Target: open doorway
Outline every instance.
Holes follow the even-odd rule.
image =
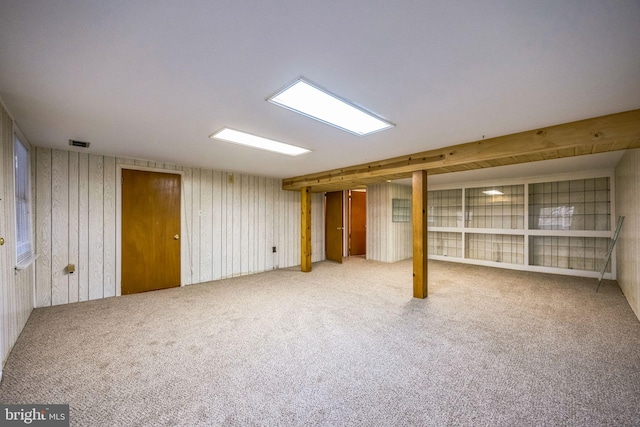
[[[348,219],[348,252],[349,256],[366,256],[366,190],[349,190]]]
[[[325,193],[325,251],[326,259],[341,263],[344,256],[366,256],[366,189],[330,192]]]

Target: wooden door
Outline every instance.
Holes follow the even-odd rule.
[[[366,255],[366,192],[360,191],[351,191],[351,198],[350,221],[350,255]]]
[[[181,184],[180,175],[164,173],[122,169],[122,295],[180,286],[180,196]]]
[[[343,247],[343,191],[327,192],[325,198],[325,237],[326,259],[337,262],[342,263]]]

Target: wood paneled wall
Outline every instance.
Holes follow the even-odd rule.
[[[412,257],[412,222],[392,222],[392,202],[394,198],[411,200],[412,187],[393,183],[367,185],[367,259],[385,262],[395,262]]]
[[[15,255],[16,251],[15,236],[15,220],[13,158],[13,121],[0,103],[0,237],[5,238],[5,244],[0,247],[0,354],[2,366],[18,338],[33,308],[33,265],[25,270],[15,271]]]
[[[616,168],[615,186],[616,192],[616,215],[626,216],[616,245],[617,257],[617,280],[636,316],[640,319],[640,204],[640,149],[626,151]]]
[[[111,297],[120,293],[116,275],[117,206],[116,199],[119,166],[154,168],[182,173],[183,192],[181,253],[182,283],[187,285],[292,266],[300,265],[300,193],[281,190],[281,180],[242,174],[67,151],[37,148],[35,154],[37,250],[40,255],[36,269],[36,298],[38,307]],[[313,236],[313,261],[324,260],[323,203],[322,194],[314,194],[312,218]],[[66,274],[65,266],[76,263],[76,274]],[[271,252],[275,245],[277,253]]]

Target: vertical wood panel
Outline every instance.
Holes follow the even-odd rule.
[[[78,301],[87,301],[89,298],[89,279],[90,275],[89,271],[89,156],[85,153],[79,153],[78,178],[79,185],[78,194],[78,216],[79,220],[78,231],[79,235],[78,244],[78,263],[77,267],[78,281]]]
[[[324,244],[325,240],[324,233],[325,235],[324,222],[324,193],[313,193],[312,198],[312,262],[317,262],[325,259],[325,248]]]
[[[68,275],[68,288],[69,303],[78,302],[79,295],[78,290],[79,277],[77,269],[78,265],[79,222],[78,211],[78,189],[79,158],[77,152],[69,152],[68,185],[69,192],[68,207],[68,262],[76,266],[76,272]]]
[[[283,240],[282,245],[285,249],[283,263],[280,267],[287,267],[298,264],[299,262],[299,257],[295,257],[295,253],[294,247],[300,247],[299,239],[296,239],[295,231],[300,229],[300,223],[299,219],[297,220],[291,208],[293,196],[295,193],[288,191],[282,191],[283,199],[283,207],[285,211],[285,215],[286,220],[283,224],[282,236]],[[300,208],[296,204],[295,209],[296,213]],[[289,243],[293,237],[295,243]],[[295,258],[295,264],[291,260]]]
[[[116,263],[115,259],[116,251],[116,181],[116,159],[113,157],[103,157],[104,177],[104,215],[103,220],[104,238],[103,251],[104,255],[103,260],[103,269],[104,297],[111,297],[116,295]]]
[[[13,170],[10,166],[13,158],[13,150],[9,148],[12,143],[12,138],[8,130],[13,125],[0,103],[0,227],[0,236],[6,239],[5,245],[0,252],[0,370],[14,342],[11,338],[13,334],[10,329],[11,317],[11,306],[12,302],[9,295],[9,291],[13,284],[14,279],[10,275],[12,261],[9,254],[15,250],[13,239],[9,239],[8,226],[13,217],[10,212],[12,207],[6,201],[6,195],[13,186]]]
[[[252,177],[253,181],[250,185],[250,191],[249,195],[251,204],[253,207],[253,215],[249,218],[252,223],[253,229],[250,239],[252,243],[252,260],[250,263],[250,269],[249,273],[252,274],[260,271],[260,260],[264,245],[264,239],[260,236],[262,236],[263,229],[260,228],[261,216],[263,209],[261,205],[262,201],[260,199],[260,177]]]
[[[278,268],[285,267],[286,247],[284,244],[286,230],[284,225],[288,219],[286,215],[285,203],[284,196],[286,196],[279,185],[274,193],[274,200],[276,212],[277,212],[275,220],[276,224],[276,231],[274,237],[277,242],[276,267]]]
[[[208,170],[202,170],[201,175],[201,186],[200,191],[202,216],[201,217],[200,242],[200,281],[204,282],[212,280],[212,270],[213,266],[212,259],[213,250],[212,243],[212,181],[212,171]]]
[[[192,221],[193,221],[191,209],[192,209],[192,168],[183,168],[182,186],[183,202],[181,209],[182,226],[181,233],[181,280],[184,285],[193,284],[191,273],[192,258],[191,251],[191,242],[193,238],[192,231]]]
[[[265,226],[266,230],[265,237],[265,242],[266,246],[264,249],[266,254],[265,257],[265,269],[270,270],[275,267],[274,260],[276,255],[272,251],[272,247],[278,245],[274,238],[274,232],[276,232],[274,225],[274,195],[275,179],[266,179],[265,184],[265,197],[266,201],[265,214]]]
[[[411,187],[392,183],[367,185],[367,259],[385,262],[394,262],[412,257],[412,242],[411,235],[412,226],[410,222],[402,223],[393,223],[392,218],[392,202],[394,198],[411,199]]]
[[[300,243],[301,239],[301,229],[300,225],[301,221],[300,198],[300,192],[287,191],[289,198],[288,211],[290,216],[289,229],[295,243],[289,245],[291,249],[288,259],[287,267],[288,266],[300,265],[301,255],[301,247]]]
[[[239,268],[239,274],[244,275],[248,274],[249,270],[249,262],[251,243],[249,236],[249,193],[249,179],[247,175],[241,174],[237,175],[241,178],[240,195],[240,207],[239,211],[240,225],[240,237],[238,254],[240,263]]]
[[[119,158],[121,157],[117,158],[117,164],[124,165],[135,165],[135,161],[133,159],[125,158]]]
[[[392,221],[392,198],[390,192],[390,184],[384,184],[382,187],[382,192],[381,196],[385,207],[382,209],[380,217],[381,225],[381,229],[383,232],[381,240],[380,249],[381,258],[386,262],[390,261],[389,252],[390,238],[391,232],[390,230],[393,224]]]
[[[52,241],[51,248],[51,281],[52,285],[51,304],[54,305],[67,304],[69,301],[69,284],[68,275],[65,268],[68,263],[68,256],[69,252],[68,241],[68,229],[63,225],[69,223],[68,213],[69,201],[69,193],[68,176],[69,172],[68,161],[68,152],[60,150],[52,150],[52,171],[51,186],[52,190],[51,201],[51,210],[52,224],[56,224],[51,228],[51,237]]]
[[[51,260],[51,217],[52,213],[51,182],[51,150],[46,148],[38,148],[36,152],[37,158],[37,172],[36,176],[37,184],[36,228],[35,232],[37,249],[40,255],[36,263],[36,301],[37,307],[51,306],[52,289],[51,278],[52,267]]]
[[[257,249],[257,262],[256,271],[260,272],[266,270],[266,261],[268,244],[266,240],[266,214],[267,204],[266,183],[266,179],[263,177],[258,178],[256,183],[257,191],[256,197],[257,201],[257,213],[258,219],[257,230],[258,230],[256,243]]]
[[[268,270],[275,266],[284,267],[299,265],[301,259],[299,226],[301,219],[299,194],[281,190],[281,180],[226,172],[187,168],[167,164],[62,151],[56,154],[66,159],[66,169],[58,167],[60,160],[55,159],[56,171],[52,171],[51,151],[43,150],[44,155],[33,161],[41,182],[35,182],[36,198],[42,205],[35,215],[40,222],[48,221],[48,226],[36,227],[39,233],[45,232],[39,241],[43,247],[41,260],[45,260],[41,274],[48,274],[49,279],[38,283],[41,297],[48,288],[44,300],[48,306],[52,303],[52,278],[67,280],[66,300],[56,300],[56,303],[79,301],[107,297],[115,294],[116,223],[115,194],[119,179],[116,175],[116,165],[163,166],[169,170],[183,170],[184,197],[182,233],[182,282],[188,284]],[[52,247],[52,216],[54,212],[56,216],[65,216],[64,227],[59,228],[62,237],[55,237],[61,244]],[[58,266],[63,268],[69,263],[77,264],[75,276],[56,274],[50,260],[55,255]],[[325,236],[313,233],[318,226],[312,220],[312,260],[325,256],[314,252],[313,248],[323,244]],[[323,217],[323,196],[319,194],[311,197],[321,201],[318,207],[312,205],[312,217]],[[55,189],[56,199],[52,200],[52,178],[57,184]],[[63,287],[57,286],[55,296],[64,296]],[[272,246],[277,246],[277,254],[272,253]]]
[[[619,285],[636,316],[640,319],[640,262],[640,217],[638,206],[640,206],[640,149],[626,151],[616,167],[615,176],[615,192],[616,214],[626,217],[616,246],[617,264],[617,278]]]
[[[104,289],[103,285],[104,273],[103,266],[104,252],[104,161],[102,156],[91,154],[89,156],[89,300],[104,298]]]
[[[367,250],[367,259],[378,260],[377,254],[375,249],[377,245],[375,240],[377,235],[377,215],[376,215],[378,199],[377,185],[367,185],[367,228],[366,232]]]
[[[226,193],[226,244],[224,248],[226,255],[226,269],[224,277],[232,277],[233,273],[233,248],[234,244],[233,237],[233,225],[234,221],[233,202],[234,191],[233,193],[234,184],[229,183],[229,178],[234,176],[231,174],[226,174],[226,181],[225,185]]]
[[[285,241],[284,245],[287,247],[287,255],[285,265],[287,267],[295,265],[299,265],[300,259],[300,255],[299,251],[300,247],[300,221],[299,192],[286,191],[286,198],[287,202],[286,207],[288,220],[286,224]],[[293,240],[294,243],[288,243]],[[296,203],[296,195],[298,200]]]
[[[233,195],[232,218],[232,228],[233,232],[232,243],[232,276],[240,275],[241,269],[241,232],[242,220],[241,207],[242,191],[241,174],[234,174],[234,183],[231,187]]]
[[[14,271],[16,246],[15,237],[15,214],[14,209],[15,203],[13,165],[13,121],[0,103],[0,236],[4,237],[6,241],[0,253],[0,370],[7,358],[26,322],[33,308],[34,297],[33,290],[34,264],[24,270]],[[30,148],[30,163],[32,174],[36,169],[36,148]],[[32,191],[32,203],[35,203],[35,191]],[[35,179],[31,179],[31,184],[35,190]],[[35,208],[31,217],[35,219]]]
[[[201,170],[194,168],[192,172],[193,173],[192,184],[192,237],[192,249],[191,253],[192,259],[192,283],[200,283],[200,233],[201,215],[200,192]]]
[[[312,268],[312,207],[311,189],[308,187],[301,188],[301,222],[301,272],[310,272]]]
[[[221,193],[220,200],[221,230],[221,238],[220,242],[221,256],[221,278],[227,277],[227,261],[228,253],[227,249],[228,247],[227,236],[229,227],[227,221],[227,172],[221,172],[220,181],[220,189]]]
[[[301,258],[301,247],[300,243],[301,239],[301,228],[299,225],[301,221],[301,212],[300,208],[301,200],[301,193],[297,192],[289,191],[290,195],[290,202],[289,207],[292,218],[292,222],[290,224],[290,229],[292,233],[292,239],[290,239],[288,244],[292,249],[289,260],[289,266],[299,265]]]
[[[257,269],[257,250],[259,243],[256,232],[256,229],[259,221],[258,216],[258,212],[256,208],[256,201],[255,197],[256,193],[256,179],[252,176],[246,176],[248,179],[248,190],[247,194],[248,204],[248,212],[246,220],[248,224],[248,235],[247,240],[249,244],[248,247],[248,252],[247,269],[246,274],[254,273]]]
[[[213,280],[217,280],[223,277],[222,274],[222,235],[223,231],[222,222],[222,187],[223,173],[219,171],[213,171],[213,215],[212,236],[213,258]]]

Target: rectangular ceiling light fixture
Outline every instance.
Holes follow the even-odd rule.
[[[486,190],[488,191],[483,191],[484,194],[492,196],[497,195],[503,195],[503,193],[498,190]]]
[[[234,143],[251,147],[288,155],[292,156],[296,156],[310,152],[311,150],[291,145],[265,138],[239,131],[227,128],[223,128],[223,129],[209,136],[209,138],[222,140],[228,142]]]
[[[390,128],[395,125],[363,109],[356,106],[325,90],[315,86],[302,78],[301,78],[266,100],[272,103],[357,135],[362,136]]]

